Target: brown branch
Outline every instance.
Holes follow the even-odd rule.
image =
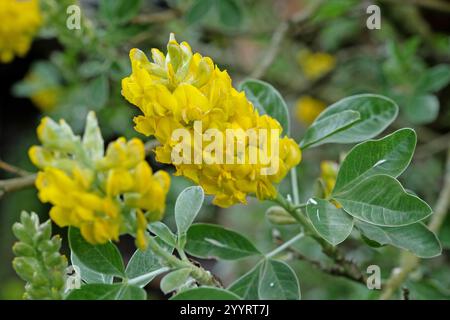
[[[0,198],[6,193],[21,190],[33,186],[36,178],[36,174],[32,174],[22,177],[3,180],[0,180]]]
[[[30,172],[27,171],[15,166],[0,160],[0,169],[22,177],[25,176],[30,175]]]

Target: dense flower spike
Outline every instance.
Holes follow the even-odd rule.
[[[127,142],[123,137],[109,144],[105,155],[103,151],[103,142],[94,113],[90,113],[88,119],[83,139],[73,134],[69,126],[63,120],[59,124],[48,118],[44,118],[37,130],[42,146],[33,146],[29,152],[30,158],[35,165],[41,169],[36,180],[36,186],[39,191],[39,197],[42,202],[50,202],[53,206],[49,215],[58,226],[74,226],[80,229],[83,236],[88,242],[95,244],[118,239],[119,235],[126,232],[137,234],[137,245],[141,248],[146,248],[145,229],[148,221],[161,219],[165,209],[165,199],[170,183],[170,177],[166,172],[160,171],[154,174],[145,159],[144,145],[139,139],[133,139]]]
[[[40,224],[38,216],[34,213],[29,213],[22,211],[20,221],[14,224],[12,229],[14,234],[19,241],[14,244],[13,251],[16,256],[13,261],[13,267],[19,276],[26,281],[24,298],[36,300],[48,299],[59,300],[63,298],[66,275],[67,260],[65,256],[60,254],[61,242],[59,235],[52,236],[52,226],[49,220],[44,223]]]
[[[33,0],[24,1],[16,0],[1,0],[0,5],[0,62],[5,63],[12,61],[15,56],[23,57],[29,50],[33,37],[36,33],[42,22],[39,6],[39,0]]]
[[[301,159],[301,153],[297,144],[291,139],[279,136],[282,128],[276,120],[267,115],[259,115],[251,103],[247,100],[244,92],[239,92],[232,87],[232,82],[226,71],[221,71],[209,57],[203,57],[197,53],[193,54],[190,47],[186,42],[178,43],[172,34],[167,46],[167,56],[157,49],[151,49],[153,62],[149,61],[144,53],[137,49],[132,49],[130,53],[133,74],[122,80],[122,93],[125,98],[140,109],[143,114],[134,119],[136,130],[148,136],[153,134],[162,145],[156,149],[157,160],[164,163],[174,163],[171,153],[179,141],[173,139],[172,134],[175,129],[183,128],[189,130],[191,136],[199,132],[203,134],[209,129],[215,129],[222,134],[228,129],[248,131],[249,129],[260,130],[278,129],[279,147],[279,169],[272,175],[260,173],[264,166],[260,159],[252,164],[238,164],[238,161],[226,164],[220,161],[205,161],[219,158],[219,155],[212,152],[205,145],[201,150],[202,161],[193,163],[175,163],[176,174],[185,176],[203,187],[206,193],[214,195],[214,203],[225,208],[236,203],[246,203],[247,194],[255,194],[260,199],[272,198],[277,194],[273,183],[279,183],[293,166],[297,165]],[[253,149],[263,151],[271,150],[271,139],[267,138],[268,143],[252,144],[248,139],[244,140],[246,154]],[[236,151],[229,155],[223,145],[224,154],[234,159],[246,157]],[[194,127],[197,122],[201,122],[201,127]]]

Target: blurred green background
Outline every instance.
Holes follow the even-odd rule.
[[[450,35],[450,3],[445,1],[276,0],[154,0],[104,1],[40,0],[44,22],[27,56],[0,66],[1,82],[0,91],[0,159],[31,172],[35,171],[27,156],[28,147],[37,142],[35,129],[41,117],[47,114],[55,119],[64,118],[79,134],[88,110],[96,110],[105,139],[109,141],[120,136],[146,138],[133,130],[132,117],[138,111],[121,97],[120,80],[130,72],[128,51],[135,46],[147,52],[154,47],[164,50],[170,32],[175,32],[178,41],[187,41],[195,51],[212,58],[219,67],[228,70],[236,86],[244,78],[257,76],[273,85],[282,93],[290,108],[293,137],[298,141],[307,126],[324,107],[349,95],[368,92],[387,95],[400,105],[400,117],[388,131],[407,126],[417,129],[419,141],[412,165],[402,177],[402,182],[434,207],[441,189],[450,134]],[[21,210],[34,211],[43,219],[47,219],[49,207],[40,203],[33,188],[7,193],[0,197],[0,299],[21,299],[24,284],[15,274],[11,266],[13,237],[10,226],[18,219]],[[307,260],[312,259],[325,265],[329,262],[315,242],[304,239],[295,248],[306,258],[290,262],[300,278],[303,299],[357,299],[376,298],[379,292],[370,290],[359,284],[323,273]],[[288,227],[275,227],[265,219],[265,211],[272,203],[251,201],[247,206],[238,205],[226,210],[207,204],[198,219],[223,225],[247,235],[264,251],[274,247],[278,234],[287,235],[293,231]],[[449,251],[444,249],[443,256],[422,262],[405,285],[410,291],[410,299],[450,299],[450,266]],[[383,278],[387,278],[400,259],[400,251],[390,247],[375,249],[363,245],[355,234],[341,245],[349,257],[364,268],[372,264],[380,265]],[[311,187],[320,173],[320,160],[338,161],[351,146],[326,145],[306,152],[299,168],[300,193],[304,201],[312,194]],[[252,259],[234,262],[201,261],[227,284],[248,270],[253,264]],[[177,194],[190,183],[183,178],[173,177],[165,221],[173,227],[173,207]],[[66,26],[66,7],[76,2],[81,8],[81,30],[69,30]],[[366,25],[368,6],[373,3],[381,7],[381,30],[369,30]],[[445,249],[450,249],[450,221],[448,217],[440,233],[440,239]],[[134,251],[133,240],[123,236],[119,245],[126,260]],[[164,298],[153,281],[147,288],[152,298]],[[172,171],[171,167],[163,167],[150,157],[151,167]],[[0,169],[0,179],[14,178],[13,174]],[[275,55],[266,69],[264,58],[270,53]],[[53,231],[65,235],[66,231],[55,227]]]

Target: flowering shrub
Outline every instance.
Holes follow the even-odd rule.
[[[20,202],[20,221],[12,225],[14,239],[12,268],[25,283],[23,299],[81,300],[85,299],[146,300],[151,289],[170,299],[246,300],[301,299],[308,287],[327,287],[336,276],[349,280],[341,288],[369,298],[387,299],[398,293],[402,283],[417,283],[407,275],[418,267],[420,259],[438,258],[449,241],[442,229],[450,202],[450,164],[446,172],[416,169],[431,146],[422,143],[415,158],[418,139],[442,139],[431,128],[422,126],[438,118],[440,92],[450,81],[450,67],[444,64],[429,68],[425,62],[438,60],[439,54],[418,58],[418,41],[390,42],[374,61],[364,64],[364,58],[354,59],[345,39],[356,34],[352,24],[329,23],[336,12],[353,17],[357,1],[312,1],[310,7],[281,21],[264,50],[250,40],[255,30],[234,33],[242,22],[245,4],[232,0],[177,2],[160,12],[142,13],[150,5],[138,0],[100,0],[85,13],[73,0],[0,1],[0,62],[8,63],[27,52],[39,28],[39,37],[54,37],[65,50],[55,50],[49,58],[33,63],[25,76],[11,87],[15,97],[28,98],[42,116],[37,127],[37,142],[26,141],[29,161],[34,165],[35,174],[0,161],[0,168],[19,176],[0,181],[0,196],[30,186],[35,187],[38,202]],[[213,13],[219,16],[201,32],[203,38],[182,29]],[[434,211],[425,200],[430,201],[428,180],[445,180]],[[236,35],[234,47],[246,49],[223,58],[220,49]],[[356,82],[352,68],[367,68],[370,80]],[[371,275],[368,271],[380,264],[398,272]],[[222,273],[223,262],[246,260],[228,273]],[[166,51],[153,48],[147,53],[136,48],[161,47],[160,33],[165,33]],[[254,72],[238,71],[248,59],[254,64]],[[172,30],[210,58],[193,50],[187,42],[178,42]],[[392,268],[393,258],[401,255],[400,268]],[[318,42],[311,40],[311,30],[318,31]],[[406,170],[410,167],[423,175],[412,176]],[[326,281],[321,278],[325,272],[331,275]],[[315,295],[307,290],[308,299]],[[380,39],[371,39],[370,46]]]

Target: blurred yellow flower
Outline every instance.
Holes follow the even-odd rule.
[[[337,176],[339,169],[338,163],[331,161],[322,161],[320,165],[321,171],[320,180],[322,181],[323,193],[323,198],[328,198],[330,197],[336,183]],[[342,206],[334,200],[330,200],[337,208],[341,208]]]
[[[336,64],[336,58],[332,55],[322,52],[317,52],[315,53],[308,50],[301,50],[298,55],[298,62],[306,78],[312,81],[320,78],[335,68]]]
[[[231,79],[226,71],[221,71],[209,57],[203,57],[198,53],[193,54],[189,45],[185,41],[179,44],[171,33],[167,48],[167,56],[157,49],[151,49],[153,62],[149,61],[144,53],[137,49],[132,49],[130,55],[132,74],[122,80],[122,95],[141,110],[143,114],[134,118],[135,130],[148,136],[153,134],[161,144],[156,150],[156,157],[159,162],[175,164],[177,175],[183,175],[203,187],[206,193],[214,195],[213,203],[222,207],[227,207],[237,203],[246,203],[247,194],[254,194],[260,199],[274,198],[277,192],[274,184],[279,183],[293,166],[297,165],[301,159],[301,152],[296,142],[288,137],[280,137],[282,127],[276,120],[266,115],[261,116],[247,99],[244,92],[239,92],[232,87]],[[261,169],[267,165],[260,160],[250,165],[248,160],[242,164],[237,161],[225,164],[219,161],[213,162],[219,156],[207,146],[200,148],[201,162],[175,163],[171,156],[178,141],[173,138],[172,133],[179,128],[186,129],[190,137],[194,137],[196,133],[204,133],[213,128],[223,134],[228,129],[238,130],[261,129],[265,130],[278,129],[279,147],[279,168],[273,175],[261,174]],[[254,150],[270,155],[272,145],[271,138],[267,136],[266,143],[253,144],[247,139],[243,139],[244,153],[239,153],[235,147],[230,154],[223,144],[223,154],[234,160],[245,160],[247,151]],[[197,151],[191,143],[186,141],[187,148]],[[197,123],[202,123],[200,128],[195,127]]]
[[[20,0],[0,0],[0,62],[7,63],[13,60],[14,56],[22,57],[28,52],[33,38],[41,24],[42,20],[38,0],[30,0],[26,1]]]
[[[41,111],[48,112],[53,110],[56,106],[58,101],[59,91],[57,88],[50,88],[42,90],[36,92],[32,94],[30,98],[34,105],[38,107]]]
[[[295,108],[296,116],[298,121],[303,123],[309,125],[314,122],[314,121],[318,116],[325,108],[326,104],[320,100],[314,98],[309,96],[302,96],[297,100]]]
[[[321,171],[321,175],[320,177],[324,183],[324,193],[325,191],[324,197],[327,198],[330,196],[336,182],[338,170],[338,164],[332,161],[322,161],[320,165]]]
[[[53,206],[49,215],[59,227],[72,226],[79,228],[84,238],[92,244],[104,243],[110,240],[117,240],[120,234],[127,232],[136,234],[136,245],[145,250],[147,221],[161,219],[165,209],[165,200],[170,184],[170,177],[166,172],[160,171],[154,174],[145,159],[144,145],[139,139],[133,139],[127,142],[123,137],[109,144],[105,155],[103,152],[103,144],[94,114],[90,113],[85,135],[82,140],[79,136],[75,136],[65,122],[56,123],[49,118],[44,118],[38,128],[38,137],[43,146],[32,146],[29,151],[30,160],[40,169],[36,181],[39,199],[43,202],[50,202]]]

